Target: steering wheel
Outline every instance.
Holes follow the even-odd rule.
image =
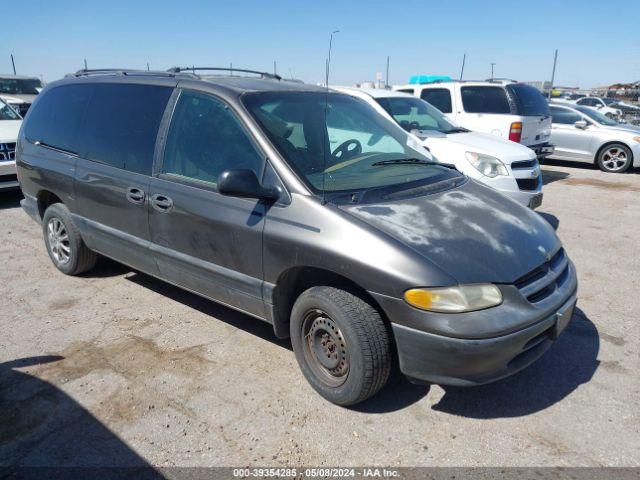
[[[359,155],[362,151],[362,145],[357,139],[351,139],[344,142],[340,145],[332,152],[332,156],[337,159],[343,160]]]

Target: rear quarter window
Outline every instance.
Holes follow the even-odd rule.
[[[443,113],[452,113],[452,108],[451,95],[449,89],[439,88],[428,89],[424,89],[421,93],[421,98],[429,103],[435,107]]]
[[[31,142],[37,141],[50,146],[78,154],[80,150],[78,143],[78,132],[82,123],[83,116],[92,90],[90,85],[77,85],[64,85],[53,88],[41,94],[36,103],[29,113],[28,118],[25,123],[25,137]]]
[[[112,84],[96,84],[90,101],[85,119],[81,145],[82,155],[88,159],[138,173],[151,174],[156,139],[159,126],[165,108],[172,91],[170,87],[116,83]]]
[[[502,86],[463,86],[461,90],[462,101],[465,112],[472,113],[505,114],[511,114],[511,110],[506,91]]]
[[[517,114],[525,116],[549,116],[550,114],[549,106],[547,101],[539,90],[532,86],[524,84],[510,84],[505,87],[513,96],[516,104]]]

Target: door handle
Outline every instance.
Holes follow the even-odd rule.
[[[161,194],[156,194],[151,197],[151,201],[153,208],[161,212],[167,212],[171,210],[173,206],[173,202],[171,198]]]
[[[134,187],[130,187],[127,191],[126,196],[127,200],[135,204],[143,204],[145,199],[145,193],[141,189]]]

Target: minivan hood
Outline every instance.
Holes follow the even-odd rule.
[[[400,241],[417,252],[461,283],[511,283],[547,261],[547,254],[553,254],[562,246],[552,227],[536,213],[499,193],[473,180],[469,180],[460,187],[436,194],[374,204],[339,206],[343,210]]]

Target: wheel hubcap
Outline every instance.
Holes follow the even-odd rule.
[[[47,234],[50,250],[55,260],[58,264],[64,264],[68,262],[70,258],[70,244],[68,234],[64,225],[59,219],[54,217],[49,220],[47,227]]]
[[[625,151],[617,147],[613,147],[605,151],[602,158],[602,162],[605,167],[609,170],[614,171],[622,169],[626,164],[628,159]]]
[[[305,317],[302,330],[304,353],[308,363],[316,375],[330,386],[339,386],[346,380],[349,369],[349,358],[345,340],[343,335],[336,323],[324,312],[320,310],[312,310]]]

